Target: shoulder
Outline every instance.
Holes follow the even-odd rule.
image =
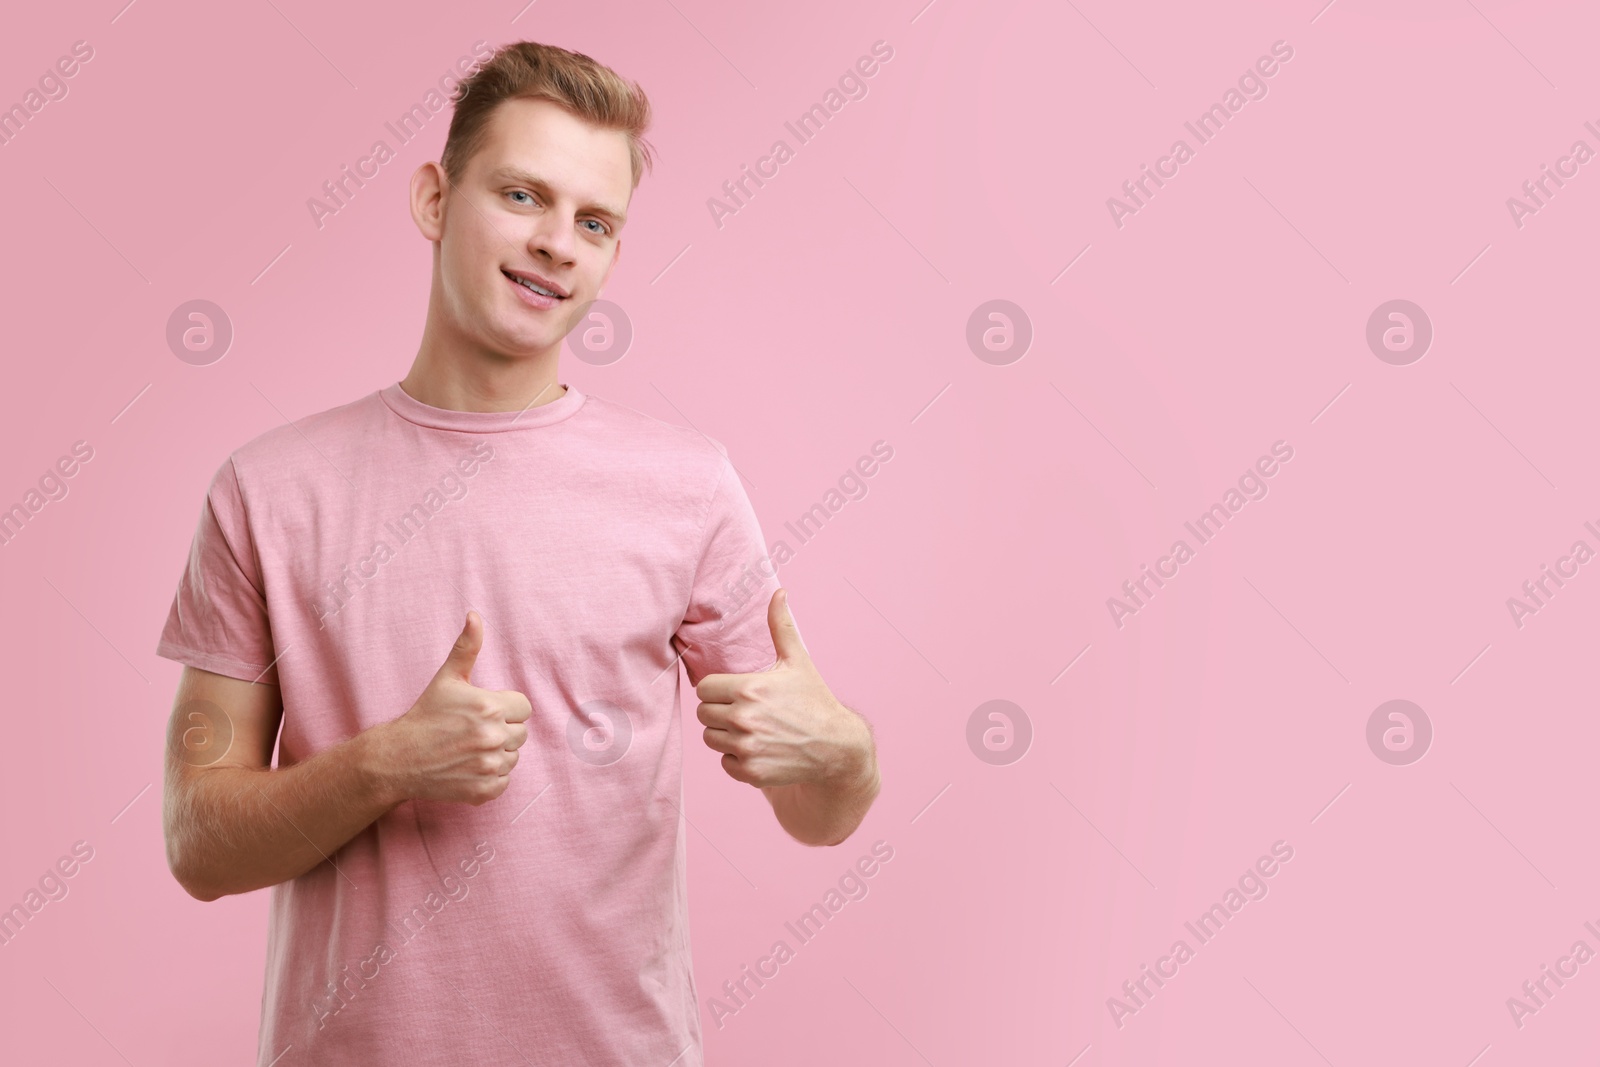
[[[248,485],[294,480],[314,463],[324,466],[347,454],[363,441],[370,441],[385,411],[375,390],[356,399],[325,410],[278,423],[248,439],[236,448],[222,461],[217,477]]]
[[[310,448],[324,435],[330,439],[342,437],[360,430],[382,414],[381,403],[375,390],[351,401],[319,412],[280,422],[251,438],[234,450],[233,456],[243,462],[252,462]]]
[[[591,423],[605,432],[608,438],[631,452],[646,450],[652,453],[664,454],[692,468],[700,468],[714,476],[729,461],[728,450],[722,442],[696,429],[667,422],[621,403],[588,393],[579,416],[586,415]]]

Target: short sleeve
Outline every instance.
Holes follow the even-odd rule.
[[[724,453],[719,479],[712,496],[702,534],[702,546],[686,613],[675,635],[691,684],[696,685],[709,673],[751,673],[766,669],[777,661],[767,617],[768,604],[779,585],[775,564],[768,556],[759,523],[736,472]]]
[[[277,685],[276,659],[259,565],[237,471],[231,456],[216,472],[204,500],[187,561],[155,652],[159,656],[225,676]]]

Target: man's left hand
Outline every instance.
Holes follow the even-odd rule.
[[[721,753],[723,769],[734,779],[763,789],[802,784],[850,790],[863,787],[877,776],[870,729],[863,718],[836,700],[814,665],[788,609],[786,590],[779,588],[769,603],[768,620],[777,661],[765,671],[743,674],[715,674],[704,677],[695,688],[701,701],[697,709],[707,747]]]

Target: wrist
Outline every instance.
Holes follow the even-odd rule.
[[[842,708],[854,721],[857,728],[856,738],[845,748],[843,756],[833,774],[829,775],[825,784],[836,792],[876,796],[880,783],[875,753],[875,747],[870,728],[864,719],[848,708]]]
[[[362,793],[381,805],[387,811],[410,797],[397,770],[398,762],[395,756],[395,722],[384,722],[363,731],[351,739],[355,769]]]

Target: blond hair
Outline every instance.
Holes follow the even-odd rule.
[[[453,183],[459,183],[471,158],[482,146],[493,109],[505,100],[520,98],[547,99],[594,126],[626,133],[629,145],[633,188],[637,188],[645,170],[653,167],[652,147],[642,138],[651,121],[651,106],[642,89],[586,55],[551,45],[522,40],[499,48],[477,70],[460,82],[452,96],[454,111],[439,164]]]

